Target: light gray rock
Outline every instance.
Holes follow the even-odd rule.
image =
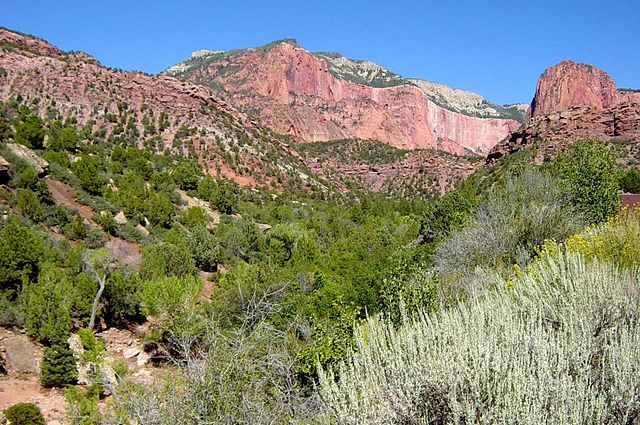
[[[138,355],[140,353],[140,349],[136,348],[129,348],[123,351],[123,356],[125,359],[129,359],[134,357]]]
[[[49,166],[48,162],[41,158],[34,152],[30,149],[22,145],[13,143],[10,143],[6,145],[10,152],[17,157],[21,159],[33,167],[39,176],[42,177],[48,174],[49,170]]]
[[[0,347],[3,349],[6,363],[5,366],[7,371],[25,374],[39,374],[39,356],[38,351],[34,343],[30,341],[26,335],[18,335],[6,338],[0,342]]]
[[[114,218],[114,220],[117,224],[122,225],[126,224],[128,220],[127,219],[123,211],[120,211]]]
[[[143,226],[141,224],[137,224],[136,227],[137,231],[143,236],[147,236],[150,234],[148,230]]]

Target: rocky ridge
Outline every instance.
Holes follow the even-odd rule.
[[[18,97],[40,115],[49,119],[71,120],[95,137],[126,145],[151,146],[157,151],[166,151],[194,156],[211,175],[231,179],[241,184],[278,188],[276,181],[293,181],[303,186],[322,186],[302,163],[291,155],[272,132],[231,106],[206,87],[164,76],[157,77],[134,71],[125,72],[106,68],[85,53],[61,51],[44,40],[0,28],[0,100],[7,101]],[[309,176],[303,183],[300,178],[302,173]]]
[[[214,51],[210,54],[190,59],[166,70],[165,74],[210,87],[229,102],[258,117],[268,126],[278,132],[290,135],[301,141],[323,141],[350,138],[368,140],[378,140],[403,149],[431,148],[461,154],[468,151],[485,152],[519,126],[519,121],[485,101],[475,102],[472,107],[448,101],[446,97],[420,87],[413,81],[401,77],[371,62],[350,60],[336,53],[310,53],[289,39],[258,48],[224,52]],[[438,95],[441,101],[433,101]],[[484,118],[473,115],[484,114]]]
[[[506,155],[540,143],[543,148],[539,154],[538,160],[542,160],[545,154],[563,150],[573,142],[583,139],[594,138],[610,142],[632,142],[624,149],[631,150],[640,143],[640,92],[629,90],[618,90],[614,82],[608,74],[592,65],[578,64],[572,61],[564,61],[550,68],[543,73],[538,81],[535,95],[530,107],[528,122],[491,150],[486,161],[490,163]]]

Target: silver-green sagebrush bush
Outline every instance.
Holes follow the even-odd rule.
[[[638,269],[618,269],[613,265],[595,261],[588,263],[578,254],[559,253],[553,256],[546,255],[530,265],[520,278],[509,282],[495,278],[494,286],[499,289],[435,315],[423,315],[398,327],[382,318],[372,318],[359,332],[357,338],[358,351],[336,371],[320,371],[320,393],[334,421],[341,424],[603,424],[635,424],[640,418],[640,294]]]
[[[563,240],[579,231],[587,222],[570,204],[556,179],[535,170],[527,170],[507,182],[506,186],[495,190],[479,207],[474,220],[464,228],[456,230],[438,246],[435,257],[435,268],[440,274],[442,283],[447,284],[448,288],[472,295],[482,288],[474,287],[470,283],[483,283],[468,278],[477,268],[498,270],[516,264],[523,266],[530,261],[536,247],[548,239]],[[480,274],[486,274],[483,269]]]

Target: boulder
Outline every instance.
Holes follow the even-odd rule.
[[[49,166],[48,162],[38,156],[35,152],[28,148],[22,145],[13,143],[8,143],[7,147],[11,153],[28,164],[33,167],[39,176],[42,177],[48,174],[49,170]]]
[[[143,237],[149,236],[150,233],[149,232],[145,227],[140,224],[138,224],[136,225],[136,229]]]
[[[138,356],[140,352],[140,349],[136,348],[129,348],[123,351],[123,356],[125,359],[129,359]]]
[[[128,221],[123,211],[120,211],[114,218],[114,220],[117,224],[122,225],[126,224]]]
[[[8,372],[13,372],[23,374],[29,374],[34,375],[39,373],[39,363],[40,355],[36,346],[26,335],[16,335],[3,339],[0,343],[0,347],[4,353],[5,361],[5,366]]]

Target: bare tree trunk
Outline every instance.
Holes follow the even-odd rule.
[[[99,284],[99,287],[92,304],[91,314],[88,327],[92,332],[94,327],[98,308],[101,297],[105,289],[110,270],[114,265],[114,261],[112,257],[108,256],[92,260],[89,256],[85,254],[83,259],[84,261],[85,271],[92,274]]]
[[[94,299],[91,312],[90,320],[88,328],[92,331],[95,325],[95,320],[99,301],[105,288],[106,280],[106,275],[101,278],[96,274],[99,284],[99,288]]]

